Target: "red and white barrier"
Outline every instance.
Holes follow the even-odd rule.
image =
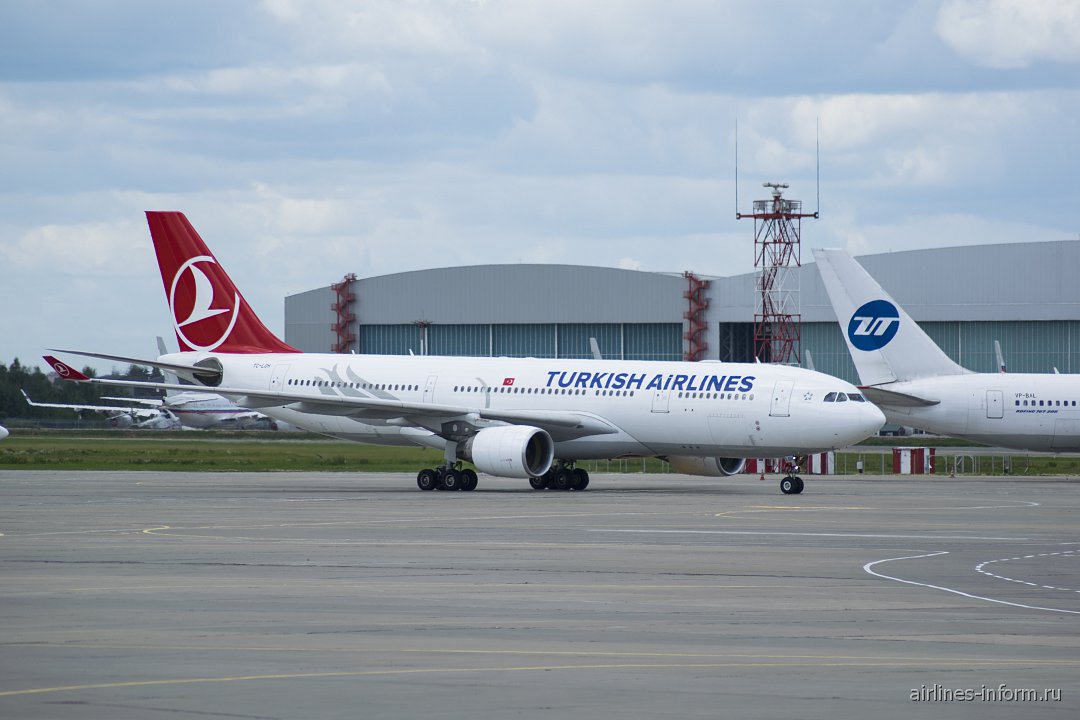
[[[935,448],[919,447],[893,447],[893,473],[898,474],[930,474],[935,472]]]
[[[835,474],[835,453],[830,451],[807,456],[807,464],[798,471],[802,474]],[[744,470],[748,474],[758,474],[781,473],[787,471],[786,462],[782,459],[747,459]]]

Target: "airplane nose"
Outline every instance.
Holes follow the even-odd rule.
[[[868,402],[864,404],[863,420],[865,424],[866,436],[875,435],[886,422],[886,418],[881,410],[874,404]]]

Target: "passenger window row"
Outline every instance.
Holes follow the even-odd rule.
[[[364,383],[310,379],[303,380],[299,379],[288,379],[287,385],[292,386],[315,387],[329,387],[370,390],[409,391],[415,391],[419,389],[419,385],[409,384],[390,384]]]
[[[490,387],[480,386],[453,386],[453,392],[458,393],[514,394],[566,395],[584,395],[587,391],[577,388],[540,388],[509,386]],[[617,391],[611,391],[612,396]],[[632,390],[629,395],[634,395]]]
[[[1030,402],[1031,407],[1077,407],[1077,401],[1075,400],[1070,401],[1052,400],[1029,400],[1015,400],[1015,406],[1019,407],[1023,406],[1028,407]]]
[[[678,398],[695,399],[718,400],[754,400],[754,393],[712,393],[690,392],[686,393],[678,392]]]

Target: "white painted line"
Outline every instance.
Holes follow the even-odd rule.
[[[951,588],[913,581],[886,575],[877,572],[872,569],[875,565],[890,562],[911,559],[920,559],[950,554],[947,550],[922,555],[891,558],[870,562],[863,566],[864,571],[874,576],[898,582],[942,591],[973,599],[1027,609],[1048,611],[1080,615],[1080,611],[1046,607],[1018,603],[982,596],[975,595]]]
[[[688,530],[658,530],[603,528],[591,528],[587,532],[606,533],[654,534],[679,534],[724,535],[777,536],[857,538],[898,539],[953,540],[968,540],[1017,541],[1029,541],[1031,538],[929,535],[879,534],[791,532],[753,531]]]
[[[984,569],[987,565],[998,563],[1004,563],[1018,560],[1048,557],[1077,557],[1076,553],[1080,551],[1074,550],[1068,550],[1057,552],[1036,554],[1014,558],[1002,558],[983,562],[976,565],[974,569],[980,573],[996,579],[1017,583],[1025,584],[1034,586],[1035,584],[990,572]],[[1069,588],[1041,585],[1044,589],[1079,592],[1073,588]]]

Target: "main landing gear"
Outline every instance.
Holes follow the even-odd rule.
[[[533,489],[538,490],[551,489],[564,491],[577,490],[585,490],[589,483],[589,473],[581,468],[577,468],[568,463],[559,463],[551,467],[543,476],[530,478],[530,484]]]
[[[478,475],[473,469],[462,469],[456,466],[441,466],[433,469],[422,469],[417,476],[417,484],[420,490],[425,491],[439,490],[454,491],[460,490],[465,491],[474,491],[478,484]]]

